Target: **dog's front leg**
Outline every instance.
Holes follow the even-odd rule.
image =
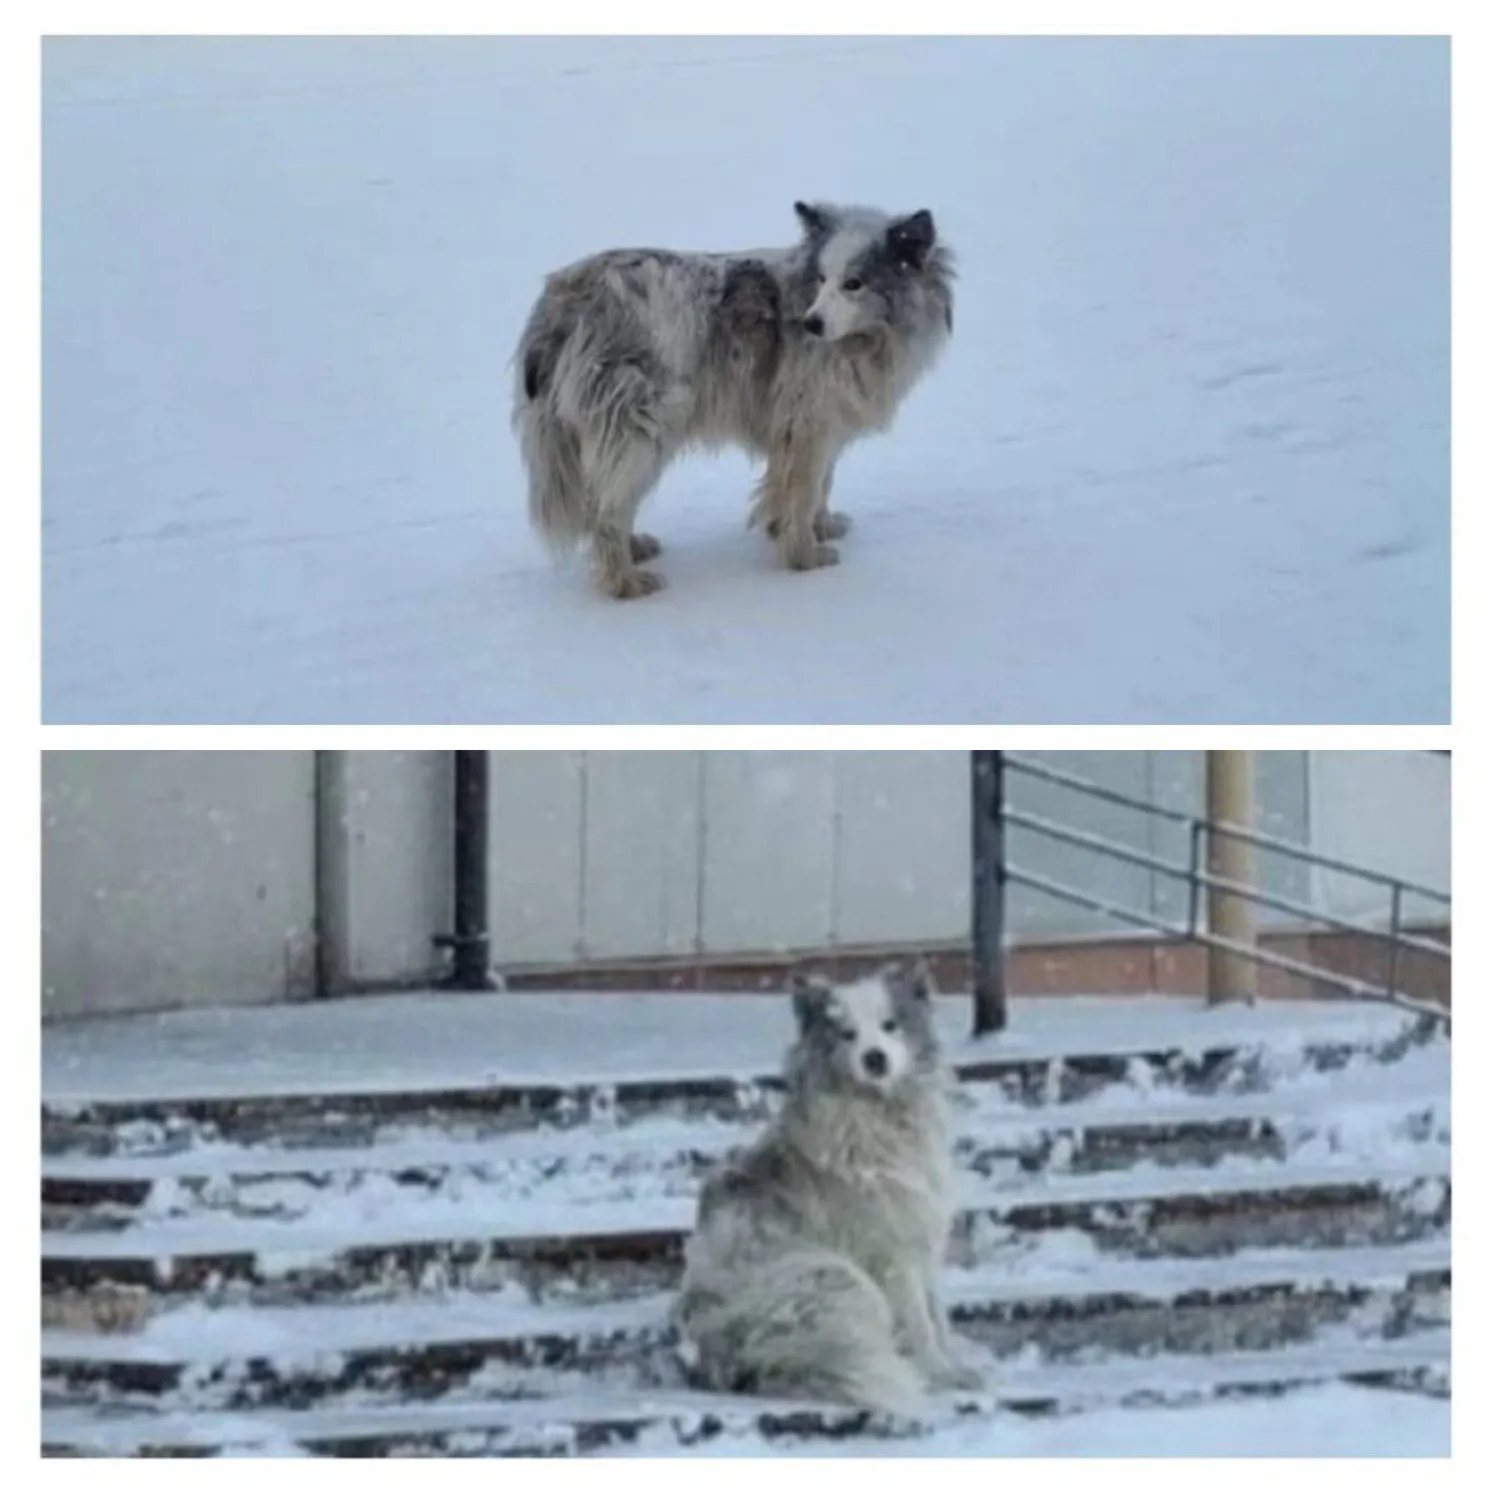
[[[784,566],[794,570],[806,570],[838,563],[838,551],[817,538],[814,522],[823,503],[825,479],[829,467],[826,455],[803,434],[793,431],[782,435],[773,445],[758,508],[766,515]]]
[[[941,1388],[974,1388],[981,1383],[980,1379],[955,1359],[948,1348],[946,1317],[929,1287],[926,1275],[919,1269],[903,1269],[895,1272],[887,1283],[886,1288],[902,1350],[930,1385]]]
[[[939,1383],[955,1389],[980,1389],[985,1383],[984,1374],[966,1363],[962,1351],[963,1341],[954,1335],[946,1306],[939,1291],[936,1270],[926,1279],[925,1292],[929,1316],[944,1367]]]

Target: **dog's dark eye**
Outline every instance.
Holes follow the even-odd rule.
[[[860,279],[852,277],[845,280],[842,285],[843,291],[852,293],[859,291],[863,285]]]
[[[886,1033],[894,1033],[897,1029],[897,1022],[893,1019],[887,1019],[882,1024],[882,1030]]]
[[[840,1033],[841,1039],[847,1043],[851,1043],[857,1040],[858,1032],[851,1028],[841,1028]]]

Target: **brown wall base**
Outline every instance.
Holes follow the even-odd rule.
[[[773,990],[785,987],[792,972],[815,970],[837,980],[856,979],[881,964],[920,952],[931,966],[940,992],[961,992],[969,989],[972,965],[967,947],[943,947],[801,953],[784,957],[707,958],[522,971],[505,976],[511,990],[591,990],[718,991]],[[1012,949],[1007,970],[1010,993],[1032,997],[1079,995],[1204,994],[1207,981],[1207,951],[1186,941],[1141,939],[1029,944]],[[1348,933],[1263,933],[1261,946],[1283,956],[1384,987],[1390,958],[1384,942]],[[1413,997],[1450,1004],[1450,964],[1436,957],[1404,951],[1398,971],[1398,989]],[[1259,967],[1259,995],[1277,999],[1338,997],[1340,990],[1262,963]],[[1448,928],[1412,929],[1413,934],[1447,944],[1451,941]]]

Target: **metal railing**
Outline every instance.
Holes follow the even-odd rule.
[[[1334,989],[1341,998],[1383,1001],[1439,1019],[1446,1026],[1449,1013],[1443,1006],[1405,993],[1401,987],[1401,959],[1411,953],[1449,963],[1449,946],[1401,928],[1413,896],[1451,909],[1449,893],[1317,852],[1261,832],[1182,811],[1114,789],[1084,777],[1007,752],[977,751],[971,753],[974,875],[972,938],[974,954],[976,1035],[1003,1029],[1007,1018],[1005,970],[1007,887],[1020,885],[1155,934],[1243,957]],[[1385,981],[1379,985],[1259,946],[1237,942],[1205,929],[1203,912],[1206,892],[1223,893],[1310,922],[1318,929],[1377,939],[1386,945]],[[1387,921],[1378,927],[1340,917],[1267,889],[1231,881],[1211,871],[1207,857],[1209,839],[1243,842],[1282,858],[1367,881],[1388,891]],[[1181,924],[1058,881],[1018,865],[1010,855],[1008,833],[1015,828],[1186,884],[1186,917]],[[1189,853],[1186,865],[1009,805],[1006,796],[1009,779],[1017,774],[1067,789],[1098,802],[1132,809],[1187,829]]]

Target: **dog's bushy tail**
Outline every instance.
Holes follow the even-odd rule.
[[[791,1249],[736,1275],[695,1277],[690,1263],[688,1286],[677,1305],[675,1319],[684,1359],[698,1383],[720,1390],[832,1401],[908,1421],[921,1419],[926,1409],[922,1379],[898,1351],[890,1306],[874,1281],[854,1262],[831,1251],[811,1247]]]
[[[558,365],[568,341],[568,332],[549,320],[540,302],[523,332],[515,357],[516,379],[512,424],[527,472],[529,514],[534,529],[550,549],[560,554],[571,550],[593,527],[595,505],[584,475],[579,434],[558,410],[557,391]]]

